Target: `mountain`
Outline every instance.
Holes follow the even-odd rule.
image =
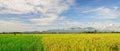
[[[116,25],[112,24],[113,25],[103,26],[98,28],[96,27],[97,28],[93,27],[83,27],[85,28],[79,27],[75,27],[64,29],[60,29],[48,30],[44,32],[92,32],[96,30],[98,32],[120,32],[120,25]]]
[[[90,32],[96,30],[95,28],[91,27],[87,27],[83,28],[79,27],[74,27],[76,28],[72,28],[62,29],[57,29],[44,31],[45,32],[86,32],[84,31],[88,32],[89,31]]]

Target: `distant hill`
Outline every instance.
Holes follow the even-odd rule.
[[[82,28],[80,27],[76,27],[74,28],[62,29],[57,29],[44,31],[45,32],[86,32],[84,31],[88,32],[89,31],[90,32],[96,30],[95,28],[91,27]]]
[[[108,33],[106,32],[111,33],[117,32],[115,33],[120,33],[120,26],[116,25],[109,25],[111,26],[107,26],[99,28],[95,27],[97,28],[93,27],[77,27],[65,28],[61,29],[63,28],[59,29],[54,29],[43,31],[30,31],[26,32],[28,31],[24,32],[2,32],[2,34],[5,33],[3,34],[10,33],[14,33],[14,34],[18,33],[25,34],[37,34],[38,32],[38,34],[51,33],[98,33],[96,32],[101,33],[99,32],[103,33],[101,32]]]

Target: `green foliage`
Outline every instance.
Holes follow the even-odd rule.
[[[4,36],[0,36],[0,51],[37,51],[38,45],[40,45],[36,42],[40,39],[36,37],[37,36],[28,35],[24,35],[23,36],[21,35],[12,36],[6,35]],[[41,47],[43,46],[38,46]],[[39,50],[40,50],[40,49],[39,48]]]
[[[17,35],[11,34],[4,34],[2,35],[1,33],[0,38],[0,51],[120,51],[120,34],[116,33],[95,33],[97,34],[89,33],[83,33],[79,34],[33,34],[35,35],[31,34],[33,35],[24,34],[20,35],[22,34],[15,34]]]

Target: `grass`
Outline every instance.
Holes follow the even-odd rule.
[[[120,34],[112,34],[108,33],[110,34],[39,34],[25,35],[27,34],[21,35],[15,35],[17,36],[11,35],[0,35],[0,51],[120,51]]]
[[[38,42],[36,42],[40,39],[38,37],[30,35],[23,35],[25,36],[19,35],[15,35],[17,36],[11,35],[1,35],[0,38],[0,51],[35,51],[39,50],[37,48],[40,46],[37,46],[41,44],[40,42],[38,45]],[[42,50],[40,49],[39,49],[40,51]]]

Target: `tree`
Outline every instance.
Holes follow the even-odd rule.
[[[94,30],[94,33],[97,33],[97,30]]]

